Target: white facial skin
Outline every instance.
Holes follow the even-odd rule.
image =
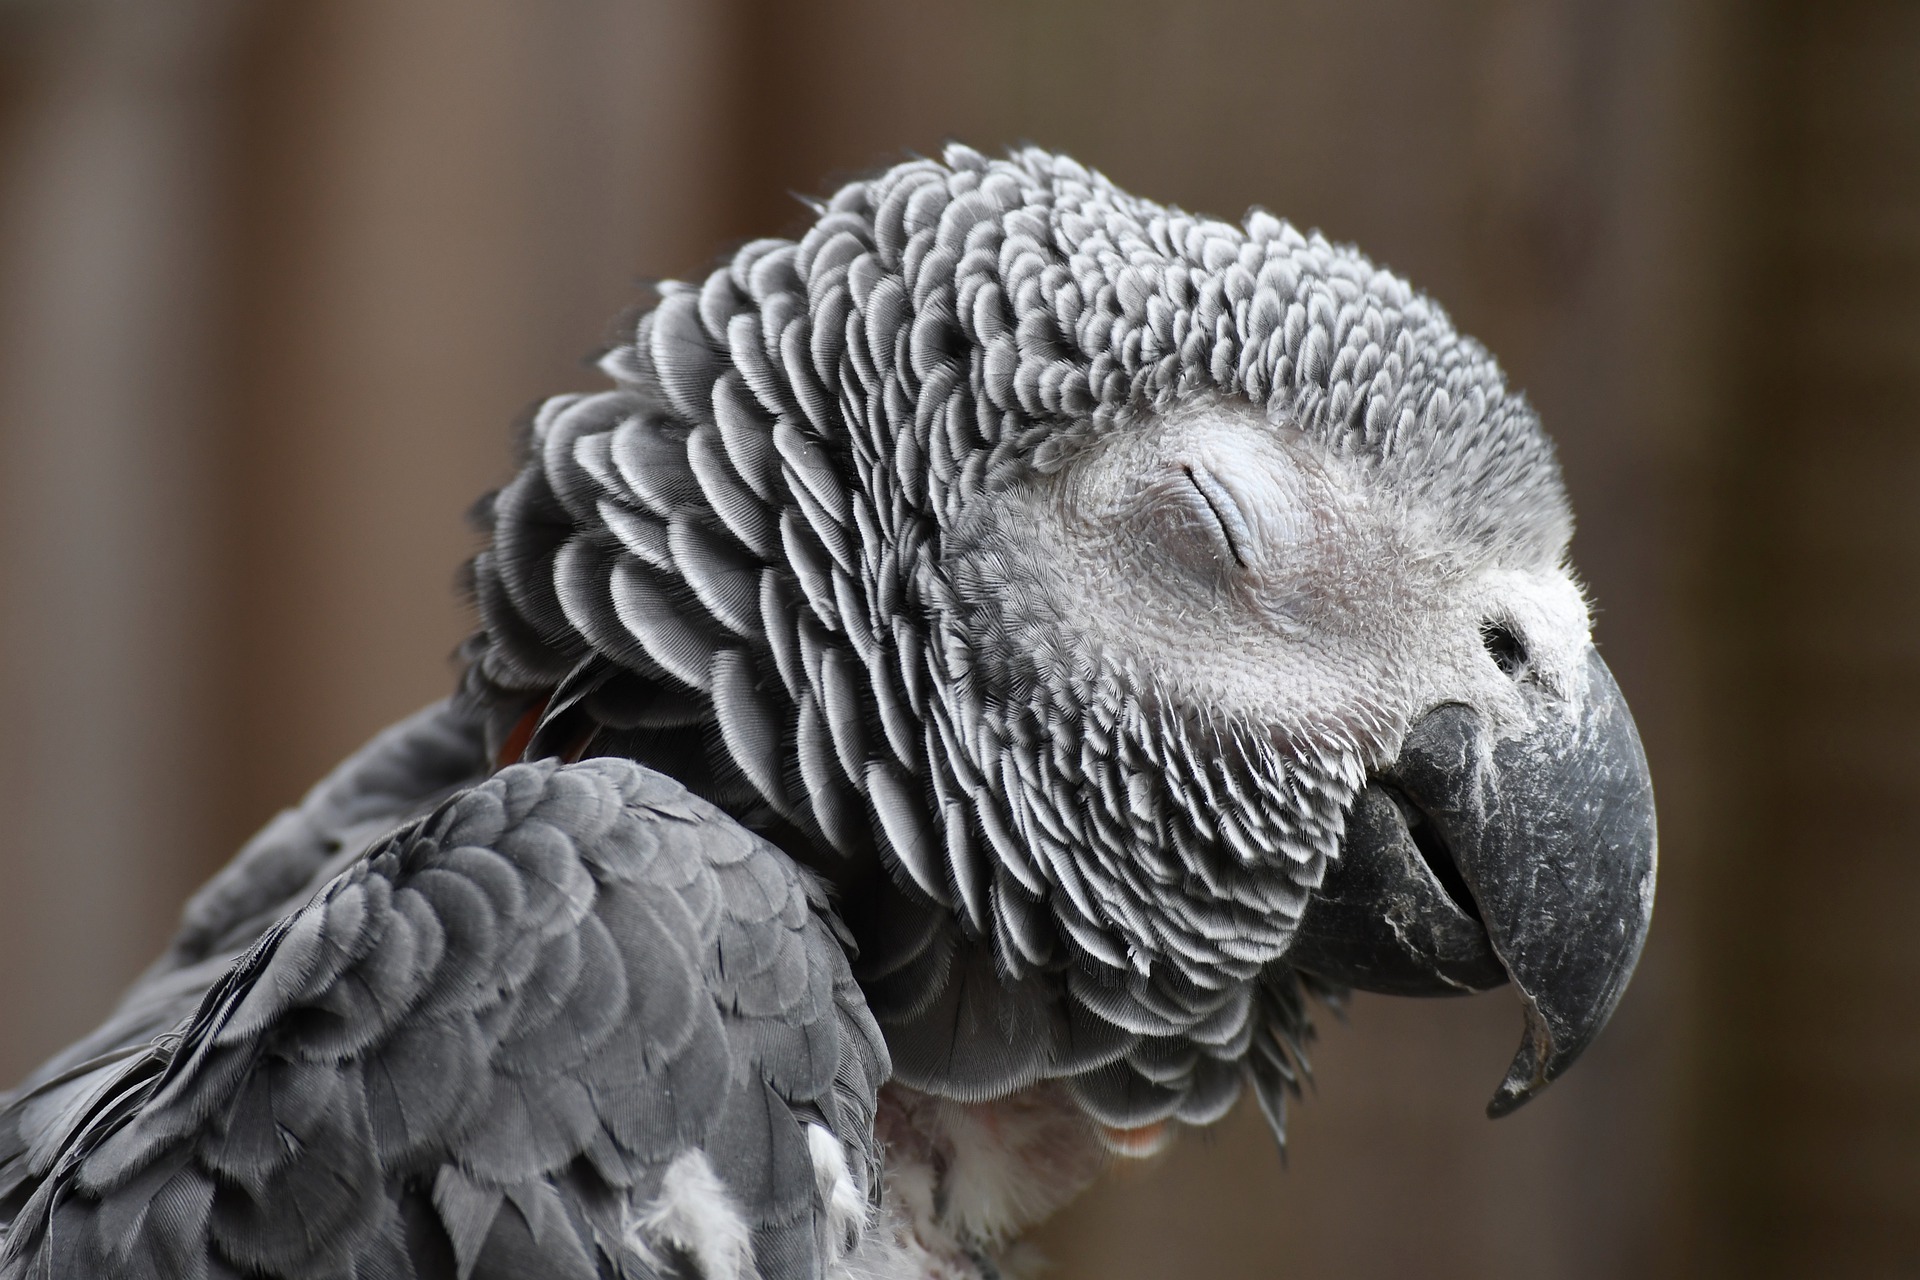
[[[1295,737],[1358,744],[1376,768],[1392,759],[1409,724],[1425,710],[1454,701],[1479,710],[1497,740],[1530,732],[1550,705],[1569,715],[1590,636],[1587,606],[1556,545],[1491,554],[1448,534],[1442,515],[1393,486],[1367,461],[1344,458],[1251,407],[1217,405],[1106,433],[1055,471],[1002,498],[991,518],[1005,553],[1022,561],[1039,589],[1013,604],[1035,626],[1065,626],[1097,638],[1105,650],[1188,706],[1203,707]],[[1526,661],[1511,673],[1495,661],[1482,629],[1504,625],[1520,642]]]

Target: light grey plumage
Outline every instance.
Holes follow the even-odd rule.
[[[1138,200],[1065,158],[1030,150],[998,162],[958,148],[840,190],[799,241],[754,241],[697,285],[672,285],[603,364],[615,387],[542,406],[519,475],[486,505],[472,583],[480,617],[459,702],[396,728],[259,840],[191,906],[182,940],[103,1030],[38,1073],[0,1115],[1,1276],[151,1258],[151,1275],[433,1275],[826,1274],[852,1246],[867,1273],[912,1274],[941,1231],[963,1269],[1004,1229],[902,1218],[916,1198],[896,1166],[888,1208],[862,1245],[844,1191],[878,1194],[875,1113],[896,1165],[965,1131],[951,1103],[1025,1108],[1034,1133],[1107,1135],[1119,1151],[1164,1122],[1213,1123],[1251,1082],[1278,1135],[1311,1032],[1306,1004],[1340,988],[1294,963],[1300,934],[1316,972],[1368,982],[1383,944],[1368,895],[1343,889],[1301,935],[1329,869],[1378,871],[1443,915],[1444,954],[1399,956],[1393,989],[1428,989],[1433,974],[1513,972],[1534,1011],[1508,1093],[1519,1100],[1569,1062],[1618,999],[1651,906],[1651,811],[1636,739],[1605,779],[1624,800],[1614,875],[1584,851],[1558,876],[1628,923],[1566,1008],[1540,997],[1523,903],[1457,834],[1450,781],[1418,782],[1396,759],[1431,707],[1470,708],[1450,742],[1551,775],[1587,705],[1611,705],[1564,555],[1571,524],[1552,451],[1528,407],[1434,305],[1364,258],[1258,212],[1237,227]],[[1051,1169],[1063,1199],[1075,1140],[1048,1138],[993,1177]],[[750,1244],[688,1218],[704,1203],[749,1224]],[[1514,850],[1497,803],[1470,835]],[[1453,861],[1488,908],[1439,893]],[[1411,854],[1423,811],[1449,848]],[[1343,839],[1363,797],[1365,848]],[[430,1066],[462,1087],[435,1094]]]

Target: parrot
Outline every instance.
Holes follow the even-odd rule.
[[[994,158],[955,144],[811,200],[799,236],[749,241],[696,282],[667,282],[600,361],[602,388],[544,400],[525,428],[513,477],[473,510],[481,544],[464,576],[475,619],[449,697],[382,732],[252,839],[185,907],[176,937],[103,1024],[0,1098],[0,1278],[439,1280],[842,1277],[989,1280],[1018,1270],[1021,1237],[1113,1168],[1217,1123],[1248,1093],[1282,1146],[1319,1014],[1357,990],[1428,997],[1513,988],[1522,1040],[1487,1109],[1501,1116],[1538,1094],[1590,1045],[1620,1001],[1651,924],[1658,842],[1649,769],[1632,715],[1594,644],[1559,461],[1534,408],[1435,302],[1362,254],[1256,208],[1236,224],[1140,198],[1065,155],[1028,147]]]

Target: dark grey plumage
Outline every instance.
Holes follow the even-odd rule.
[[[848,1173],[862,1198],[876,1186],[871,1116],[887,1061],[816,888],[781,855],[660,774],[625,761],[516,765],[452,799],[333,879],[313,903],[272,927],[211,990],[190,1022],[92,1084],[23,1154],[34,1187],[8,1234],[0,1275],[574,1277],[673,1275],[679,1250],[702,1275],[727,1275],[728,1259],[703,1256],[714,1237],[659,1222],[659,1202],[676,1175],[699,1182],[713,1214],[736,1214],[761,1276],[814,1276],[846,1241],[817,1176],[810,1124],[845,1146]]]
[[[369,845],[460,789],[481,781],[489,770],[479,725],[472,713],[441,702],[386,729],[317,784],[298,806],[280,813],[189,901],[166,953],[139,979],[100,1028],[49,1060],[20,1086],[25,1091],[90,1059],[142,1045],[191,1014],[210,985],[276,921],[299,906],[366,851]],[[6,1154],[19,1111],[0,1110],[0,1205],[5,1203]]]
[[[455,792],[484,778],[488,768],[479,724],[470,713],[442,702],[386,729],[316,785],[297,807],[282,812],[189,901],[169,949],[141,977],[100,1027],[49,1060],[0,1101],[0,1227],[12,1220],[44,1174],[48,1161],[30,1162],[28,1151],[47,1152],[72,1125],[76,1107],[82,1109],[157,1037],[174,1030],[193,1014],[208,991],[271,926],[302,905],[378,840]]]

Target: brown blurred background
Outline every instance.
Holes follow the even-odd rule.
[[[373,729],[446,691],[466,615],[452,588],[469,500],[507,474],[509,427],[537,396],[596,382],[584,365],[651,279],[695,272],[728,244],[802,222],[791,196],[956,137],[988,150],[1026,139],[1069,151],[1140,193],[1232,217],[1254,203],[1364,248],[1436,294],[1526,385],[1561,444],[1602,646],[1638,713],[1659,788],[1664,844],[1660,908],[1645,962],[1613,1026],[1573,1075],[1510,1121],[1480,1115],[1521,1027],[1510,996],[1432,1003],[1363,999],[1325,1034],[1286,1172],[1250,1113],[1099,1191],[1045,1233],[1062,1277],[1920,1277],[1920,259],[1920,6],[1907,0],[1325,0],[832,0],[0,0],[0,851],[0,1086],[90,1024],[163,941],[182,897],[265,818]]]

